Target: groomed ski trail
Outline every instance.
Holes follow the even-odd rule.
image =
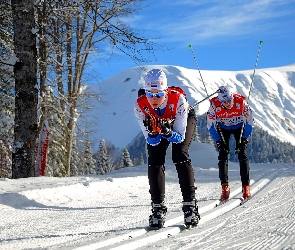
[[[111,249],[115,250],[124,249],[137,249],[144,246],[169,238],[173,238],[177,235],[180,234],[184,227],[182,224],[183,218],[182,212],[181,215],[173,219],[166,220],[165,227],[157,231],[150,231],[148,234],[146,228],[136,229],[128,233],[102,241],[90,245],[79,247],[74,250]],[[201,215],[201,219],[197,227],[187,231],[186,233],[190,231],[197,231],[199,227],[205,223],[218,217],[240,206],[241,188],[239,188],[232,191],[228,202],[219,207],[215,207],[216,201],[212,202],[204,207],[200,207],[199,211]],[[251,191],[253,196],[267,184],[273,176],[273,174],[267,178],[263,178],[258,181],[252,185]]]
[[[250,249],[257,249],[261,250],[274,249],[295,249],[295,212],[294,205],[295,199],[294,195],[295,191],[295,185],[292,178],[284,177],[286,178],[273,178],[261,180],[261,182],[256,184],[252,191],[253,197],[241,206],[237,205],[235,208],[223,213],[220,211],[219,217],[212,218],[212,213],[209,213],[205,221],[203,220],[195,231],[191,231],[186,234],[180,234],[176,237],[164,240],[152,245],[148,243],[144,249],[152,246],[155,248],[161,247],[162,250],[187,250],[200,249],[205,250],[218,249],[239,249],[243,250]],[[229,210],[227,202],[223,210]],[[274,217],[278,212],[281,216]],[[253,192],[254,188],[260,189]],[[289,198],[293,193],[293,199]],[[273,226],[269,226],[273,222]],[[257,230],[260,232],[258,235]]]

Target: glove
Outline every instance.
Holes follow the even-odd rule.
[[[216,141],[216,146],[219,152],[220,151],[221,151],[222,148],[224,143],[223,140],[219,139],[221,140]]]
[[[171,137],[172,134],[171,123],[170,123],[166,120],[160,120],[161,132],[161,134],[165,136],[166,137]]]
[[[248,141],[248,138],[241,138],[241,141],[237,146],[235,150],[235,152],[236,154],[240,152],[243,147],[246,151],[246,149],[248,144],[249,139]]]
[[[143,122],[148,132],[148,135],[151,137],[157,137],[158,135],[161,131],[161,127],[159,119],[152,115],[149,115]]]
[[[229,153],[229,149],[226,147],[226,143],[221,139],[216,142],[216,146],[218,150],[219,154],[221,151],[226,151],[224,152]]]
[[[247,145],[249,140],[247,139],[249,138],[242,138],[241,141],[242,145]]]

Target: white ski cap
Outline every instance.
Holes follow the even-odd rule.
[[[218,93],[218,99],[222,102],[227,102],[232,100],[233,96],[233,95],[230,89],[228,88],[230,87],[225,86],[221,86],[219,87],[220,93]]]
[[[153,69],[149,71],[145,77],[145,90],[166,90],[168,86],[167,83],[167,78],[165,74],[162,70],[158,69]]]

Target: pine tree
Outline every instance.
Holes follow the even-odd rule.
[[[133,166],[132,160],[130,159],[130,155],[126,147],[125,148],[124,146],[123,151],[121,158],[121,165],[123,168]]]
[[[112,171],[112,166],[110,163],[109,156],[108,156],[105,144],[105,140],[103,139],[101,139],[97,156],[97,174],[102,174],[102,175]]]
[[[10,146],[9,145],[5,145],[3,141],[0,138],[0,178],[10,178],[12,177],[11,160],[11,152],[12,150]]]
[[[202,141],[200,139],[200,135],[198,130],[198,126],[196,123],[196,125],[193,136],[193,141],[201,142],[199,141]]]
[[[141,153],[140,160],[140,165],[144,165],[144,160],[143,153]]]
[[[71,161],[70,176],[75,176],[79,175],[79,169],[80,163],[79,165],[80,161],[79,152],[77,145],[77,140],[75,139],[73,143],[73,147]]]
[[[95,172],[95,165],[96,161],[94,160],[92,151],[91,147],[91,143],[89,139],[90,138],[87,138],[85,144],[84,159],[84,173],[87,174],[94,174]]]

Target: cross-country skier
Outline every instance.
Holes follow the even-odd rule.
[[[227,86],[220,86],[218,95],[210,100],[210,107],[207,113],[207,127],[212,137],[216,144],[219,154],[218,158],[219,176],[222,187],[222,192],[220,198],[222,200],[228,199],[230,194],[230,190],[228,176],[228,165],[229,143],[230,136],[233,134],[236,142],[236,154],[237,152],[240,168],[240,172],[242,187],[243,198],[247,198],[251,197],[250,189],[249,164],[246,148],[253,129],[253,121],[252,112],[247,103],[246,102],[246,97],[239,94],[233,94]]]
[[[147,143],[148,159],[148,175],[152,205],[152,213],[149,218],[149,226],[161,228],[164,225],[167,208],[164,203],[165,193],[165,161],[166,151],[170,143],[172,143],[172,160],[175,164],[178,175],[180,187],[183,198],[183,203],[184,221],[187,226],[196,226],[200,218],[198,211],[197,201],[195,197],[194,172],[188,152],[196,124],[196,116],[193,110],[189,112],[189,107],[184,92],[181,88],[173,87],[168,87],[165,73],[159,69],[154,69],[149,71],[145,77],[145,87],[139,91],[139,96],[134,106],[135,115],[138,121]]]

